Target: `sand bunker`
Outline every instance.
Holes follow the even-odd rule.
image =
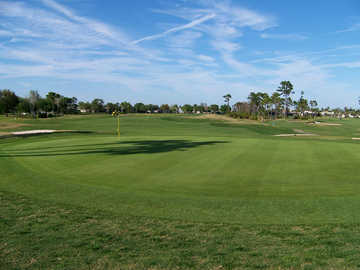
[[[308,123],[312,125],[323,126],[342,126],[342,124],[337,123],[333,123],[319,122],[315,121],[317,122]]]
[[[360,140],[360,138],[352,138],[352,140]]]
[[[300,134],[298,133],[294,134],[281,134],[275,135],[273,136],[281,137],[285,137],[300,136],[298,137],[303,136],[318,136],[320,135],[309,133],[302,133]]]
[[[31,130],[29,131],[23,131],[15,132],[11,132],[12,135],[25,135],[40,134],[44,134],[53,133],[57,131],[55,130]]]
[[[304,130],[298,129],[294,129],[292,130],[298,134],[305,134],[306,132]]]
[[[27,131],[8,132],[0,132],[0,137],[3,138],[18,136],[27,136],[43,134],[62,133],[90,133],[90,131],[84,131],[66,130],[29,130]]]
[[[292,123],[306,123],[309,121],[307,120],[295,119],[297,120],[287,120],[287,122]],[[279,119],[277,120],[282,120],[280,119]]]

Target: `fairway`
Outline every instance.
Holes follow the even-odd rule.
[[[271,135],[291,130],[288,123],[276,122],[278,127],[258,125],[237,125],[205,120],[189,119],[182,117],[122,117],[122,135],[120,139],[111,134],[115,119],[103,116],[85,122],[94,133],[38,136],[3,140],[0,154],[2,174],[1,187],[6,190],[37,198],[126,214],[200,221],[218,221],[236,223],[303,223],[310,224],[320,222],[360,222],[360,216],[356,211],[360,206],[360,165],[359,142],[348,139],[294,138],[275,138]],[[71,121],[51,120],[40,121],[36,123],[65,125]],[[331,136],[331,129],[341,130],[343,126],[326,128]],[[326,131],[319,127],[317,133]],[[304,130],[305,124],[298,123]]]
[[[116,219],[137,218],[141,219],[198,224],[223,224],[227,228],[234,226],[286,226],[318,226],[326,224],[356,224],[360,222],[360,150],[360,142],[351,139],[359,134],[360,120],[330,121],[341,125],[311,125],[304,122],[292,122],[281,120],[263,123],[240,122],[236,123],[198,117],[178,116],[121,116],[121,138],[116,137],[116,119],[106,115],[92,116],[78,116],[40,120],[17,120],[1,118],[2,123],[23,124],[11,129],[3,127],[2,132],[21,130],[48,129],[86,131],[88,133],[65,133],[0,139],[0,189],[4,198],[22,196],[33,203],[45,204],[73,209],[85,209],[96,216],[106,213]],[[294,129],[318,135],[307,137],[277,137],[273,135],[294,133]]]

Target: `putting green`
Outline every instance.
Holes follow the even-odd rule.
[[[128,215],[156,217],[194,221],[258,224],[284,224],[343,223],[360,222],[359,208],[360,204],[360,142],[350,139],[360,126],[360,120],[343,121],[341,126],[311,126],[301,122],[297,123],[278,121],[264,125],[238,124],[173,116],[160,117],[138,116],[121,117],[122,138],[115,137],[114,119],[108,116],[97,116],[49,120],[25,121],[28,125],[19,128],[23,130],[46,128],[88,130],[96,132],[87,134],[57,134],[18,138],[2,139],[0,143],[0,189],[25,195],[32,198],[63,203]],[[322,135],[315,138],[279,138],[272,135],[291,132],[295,128]]]

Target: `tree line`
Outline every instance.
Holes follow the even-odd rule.
[[[360,110],[347,107],[341,108],[330,109],[330,107],[322,108],[318,108],[318,101],[314,99],[309,99],[305,98],[304,91],[300,91],[300,99],[294,99],[293,96],[295,92],[293,84],[289,81],[282,81],[277,89],[270,95],[268,93],[259,91],[258,92],[252,91],[248,96],[247,101],[235,103],[232,108],[228,107],[228,114],[235,118],[239,118],[259,120],[285,118],[289,117],[305,119],[314,118],[318,116],[330,116],[339,118],[348,117],[360,117]],[[228,94],[223,97],[225,103],[229,104],[229,98],[230,100],[232,95]],[[358,99],[358,103],[360,106],[360,96]]]
[[[293,84],[289,81],[282,81],[277,89],[270,95],[265,92],[257,92],[253,91],[249,94],[247,102],[238,102],[234,104],[232,111],[230,115],[236,118],[267,119],[275,119],[281,117],[285,118],[290,115],[302,118],[314,117],[319,114],[320,110],[318,107],[318,102],[315,100],[309,100],[304,97],[304,92],[302,91],[299,99],[295,101],[292,97],[295,93]],[[228,102],[228,96],[224,96],[226,102]]]
[[[59,94],[55,92],[49,92],[43,99],[38,92],[34,90],[30,90],[28,97],[21,97],[17,96],[14,92],[8,89],[3,89],[5,90],[0,90],[0,113],[8,115],[11,114],[28,114],[35,117],[47,117],[51,112],[53,115],[66,114],[72,114],[78,112],[78,103],[77,98],[73,97],[66,97]]]
[[[237,102],[231,106],[230,101],[232,98],[231,94],[224,95],[224,104],[220,105],[215,104],[209,105],[205,103],[197,104],[172,105],[166,104],[159,105],[151,104],[137,103],[133,105],[129,102],[105,103],[103,99],[96,98],[90,102],[78,102],[77,97],[67,97],[53,91],[48,92],[45,97],[41,97],[37,91],[31,89],[27,97],[19,97],[12,91],[8,89],[0,90],[0,114],[15,114],[19,116],[48,117],[67,114],[88,113],[107,113],[111,114],[115,112],[127,114],[125,113],[216,113],[229,114],[231,117],[240,118],[261,120],[270,119],[285,118],[291,115],[297,118],[304,118],[315,117],[319,115],[321,111],[332,111],[334,116],[346,114],[360,115],[360,111],[355,109],[347,108],[342,109],[318,108],[318,102],[314,99],[312,100],[306,99],[302,90],[299,100],[292,97],[295,93],[293,84],[289,81],[282,81],[277,89],[270,96],[268,93],[259,91],[251,91],[248,96],[247,100],[242,102]]]
[[[114,112],[127,113],[189,113],[198,112],[202,113],[206,112],[210,113],[223,112],[223,113],[227,112],[227,106],[225,105],[219,106],[215,104],[209,106],[205,103],[190,105],[192,104],[176,105],[162,104],[162,105],[138,103],[133,105],[129,102],[113,103],[109,102],[105,104],[104,99],[96,98],[90,102],[77,101],[79,100],[75,97],[67,97],[53,91],[48,92],[45,97],[41,97],[38,91],[32,90],[31,89],[27,97],[19,97],[12,91],[8,89],[0,90],[0,114],[6,114],[4,115],[15,114],[20,116],[28,115],[34,117],[49,117],[67,114],[90,113],[108,113],[110,114]]]

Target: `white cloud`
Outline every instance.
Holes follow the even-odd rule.
[[[215,59],[212,57],[205,55],[198,55],[197,58],[202,61],[209,62],[215,62]]]
[[[71,20],[44,9],[32,7],[21,2],[1,2],[0,9],[0,17],[5,18],[12,18],[12,20],[5,25],[9,28],[16,30],[13,32],[14,36],[39,37],[47,41],[53,41],[64,44],[84,47],[102,46],[106,45],[111,46],[116,41],[124,44],[128,43],[127,38],[118,31],[112,31],[111,28],[102,23],[82,17],[77,16],[53,1],[47,0],[46,3],[51,5],[52,8],[56,8],[66,14]]]
[[[276,20],[273,16],[261,14],[235,5],[228,1],[200,1],[200,8],[177,7],[175,10],[154,10],[157,12],[166,14],[188,20],[192,20],[210,14],[215,14],[214,18],[206,23],[195,26],[197,30],[207,34],[209,39],[215,50],[222,52],[224,50],[233,52],[242,47],[238,45],[238,38],[242,36],[242,31],[246,28],[257,31],[262,31],[277,26]]]
[[[57,11],[65,15],[70,19],[83,24],[88,28],[93,30],[100,35],[120,42],[127,43],[128,43],[127,37],[122,33],[103,23],[93,20],[84,17],[78,16],[75,14],[69,9],[59,4],[53,0],[42,0],[43,3]]]
[[[237,51],[243,47],[237,43],[224,40],[215,40],[213,41],[212,42],[212,46],[217,50],[221,52],[222,54],[227,53],[233,53]]]
[[[339,33],[350,32],[359,31],[360,29],[360,23],[356,23],[354,24],[349,27],[342,30],[335,31],[337,32],[335,33]]]
[[[230,32],[236,29],[247,27],[254,29],[252,30],[261,31],[277,26],[276,20],[273,16],[269,15],[264,15],[242,7],[237,6],[233,4],[229,1],[200,1],[201,8],[190,8],[186,7],[182,8],[178,7],[173,10],[154,10],[155,12],[162,13],[181,18],[188,20],[194,20],[194,19],[207,14],[215,14],[216,16],[214,24],[219,25],[226,25],[233,28]]]
[[[42,0],[43,6],[36,7],[25,2],[7,1],[0,1],[0,35],[7,41],[0,45],[0,59],[9,60],[0,62],[0,78],[47,78],[90,82],[109,83],[126,90],[135,89],[143,94],[151,95],[160,89],[170,89],[168,97],[177,94],[191,99],[195,94],[204,97],[221,97],[226,89],[230,89],[235,98],[245,99],[251,89],[274,91],[280,81],[285,79],[293,81],[300,90],[312,89],[314,95],[319,94],[320,89],[334,89],[342,84],[332,82],[334,68],[360,68],[359,61],[337,61],[330,59],[329,54],[335,52],[341,54],[345,51],[355,52],[360,48],[359,44],[346,45],[315,52],[286,53],[269,51],[258,55],[259,59],[249,58],[246,40],[242,42],[242,36],[251,31],[260,32],[261,38],[294,39],[301,39],[301,35],[287,34],[267,34],[262,32],[277,25],[274,17],[239,7],[228,2],[203,1],[200,7],[185,8],[181,6],[174,10],[157,11],[188,21],[183,25],[174,27],[157,35],[150,35],[134,41],[130,34],[117,27],[84,16],[52,0]],[[150,44],[141,41],[158,39],[155,50],[145,47]]]
[[[261,35],[260,33],[260,37],[264,39],[273,39],[290,40],[305,40],[309,37],[301,34],[272,34],[262,33]]]
[[[70,10],[63,6],[52,0],[42,0],[43,3],[48,6],[54,9],[70,18],[77,20],[76,17]]]
[[[354,61],[352,62],[347,62],[337,63],[322,65],[322,67],[327,68],[336,68],[341,67],[348,68],[352,69],[350,68],[360,68],[360,61]]]
[[[193,47],[197,40],[199,39],[204,35],[200,32],[190,31],[185,31],[178,34],[168,37],[167,42],[170,48],[189,48]]]
[[[227,22],[234,26],[239,27],[249,27],[257,31],[261,31],[277,26],[277,24],[272,16],[266,16],[244,8],[241,8],[224,3],[218,3],[214,6],[221,11],[223,17],[223,21]]]
[[[174,33],[183,30],[192,28],[211,19],[215,18],[215,14],[209,14],[205,16],[198,19],[194,20],[187,24],[180,26],[175,27],[168,30],[160,34],[153,35],[149,36],[133,41],[132,44],[137,44],[144,41],[148,40],[152,40],[164,37],[169,34],[172,33]]]
[[[12,32],[4,30],[0,30],[0,36],[11,36],[14,34]]]

